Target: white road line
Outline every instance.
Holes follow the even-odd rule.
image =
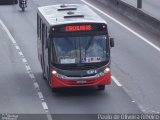
[[[47,118],[48,120],[52,120],[52,116],[49,114],[47,114]]]
[[[112,80],[116,83],[117,86],[122,87],[122,84],[113,76],[111,76]]]
[[[31,79],[35,79],[35,78],[34,74],[29,74],[29,75]]]
[[[41,100],[42,106],[45,111],[47,114],[47,118],[48,120],[52,120],[51,114],[50,117],[48,113],[49,113],[48,107],[46,102],[44,102],[44,100],[42,92],[40,90],[37,80],[36,80],[34,75],[32,71],[30,66],[29,66],[27,61],[22,52],[20,49],[20,48],[11,34],[5,25],[0,18],[0,23],[3,28],[9,37],[12,43],[19,54],[21,58],[21,59],[25,65],[27,71],[30,77],[33,81],[33,84],[36,91],[40,100]]]
[[[27,63],[27,61],[24,57],[22,60],[24,63]]]
[[[20,54],[18,55],[23,56],[23,53],[21,52],[18,53]]]
[[[135,35],[148,44],[160,52],[160,48],[154,44],[144,37],[133,30],[122,23],[114,18],[107,14],[101,10],[97,8],[91,4],[85,1],[86,0],[80,0],[83,2],[94,9],[101,13],[112,20],[126,29]]]
[[[27,71],[31,71],[31,70],[30,66],[26,65],[26,69]]]
[[[42,102],[43,109],[48,110],[48,106],[47,106],[46,102]]]
[[[39,87],[39,86],[37,82],[34,82],[34,86],[37,90]]]
[[[7,28],[4,24],[0,18],[0,24],[1,24],[3,28],[6,32],[13,44],[16,44],[16,42],[11,34]]]
[[[20,50],[19,46],[15,46],[17,50]]]
[[[40,92],[38,92],[38,95],[40,99],[44,99],[43,96],[44,95]]]

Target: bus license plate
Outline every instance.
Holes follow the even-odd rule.
[[[77,83],[79,84],[83,84],[88,82],[84,80],[83,80],[78,80]]]

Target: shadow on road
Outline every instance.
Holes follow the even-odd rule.
[[[97,87],[76,87],[72,88],[65,88],[59,89],[55,91],[52,91],[54,96],[60,96],[58,97],[63,96],[75,96],[73,97],[78,96],[82,96],[80,97],[85,96],[93,96],[98,95],[102,94],[100,95],[104,94],[104,91],[99,91],[98,92]]]

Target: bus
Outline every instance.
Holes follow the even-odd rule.
[[[18,2],[18,0],[0,0],[0,4],[17,4]]]
[[[109,36],[107,23],[98,15],[86,5],[82,4],[62,4],[58,5],[52,5],[48,6],[38,7],[37,14],[37,42],[38,58],[41,65],[43,78],[47,80],[50,86],[53,90],[57,90],[59,88],[71,87],[90,86],[95,86],[99,90],[104,90],[106,85],[111,84],[111,78],[110,61],[111,63],[110,55],[110,51],[111,47],[114,47],[114,39]]]

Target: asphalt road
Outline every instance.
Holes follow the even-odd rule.
[[[142,9],[141,10],[150,15],[160,20],[160,15],[158,11],[160,10],[160,4],[159,0],[142,0]],[[137,7],[137,0],[121,0],[135,7]]]
[[[19,46],[21,50],[17,50],[2,26],[0,24],[0,56],[0,96],[0,113],[23,113],[27,114],[32,113],[43,114],[47,113],[56,114],[81,114],[114,113],[133,113],[152,112],[160,112],[160,99],[159,95],[160,73],[159,75],[160,68],[159,61],[160,55],[158,51],[121,26],[102,14],[96,11],[100,15],[108,22],[111,36],[115,38],[116,47],[112,49],[112,68],[113,74],[120,82],[124,86],[120,87],[112,81],[112,85],[106,86],[106,90],[102,92],[96,91],[95,88],[87,88],[65,89],[56,94],[51,91],[46,81],[42,78],[40,65],[37,58],[36,17],[36,8],[39,6],[64,3],[83,3],[78,0],[72,0],[68,1],[62,0],[30,0],[28,7],[24,13],[19,9],[18,5],[0,6],[0,17],[8,29],[15,40],[17,46]],[[23,58],[19,55],[22,52],[27,62],[22,61]],[[37,92],[43,93],[43,98],[42,100]],[[38,83],[39,88],[37,91],[35,83]],[[30,76],[33,71],[34,79]],[[31,70],[28,70],[27,66],[31,67]],[[101,8],[106,12],[105,8]]]
[[[138,105],[144,113],[159,113],[160,111],[160,98],[158,95],[160,90],[159,85],[160,81],[160,77],[159,73],[160,69],[160,65],[158,62],[160,58],[160,45],[159,41],[160,39],[148,32],[147,30],[145,31],[141,28],[127,19],[117,13],[116,13],[112,11],[108,8],[102,5],[97,4],[96,0],[88,0],[89,2],[92,1],[91,3],[102,10],[107,14],[116,19],[108,19],[108,17],[104,17],[104,15],[100,14],[107,21],[110,26],[111,36],[114,36],[116,42],[116,46],[112,51],[112,72],[115,77],[119,80],[125,90]],[[151,47],[151,43],[155,43],[153,44],[156,45],[156,48],[152,46]],[[115,21],[113,25],[113,20]],[[147,39],[147,42],[143,42],[146,41]]]

